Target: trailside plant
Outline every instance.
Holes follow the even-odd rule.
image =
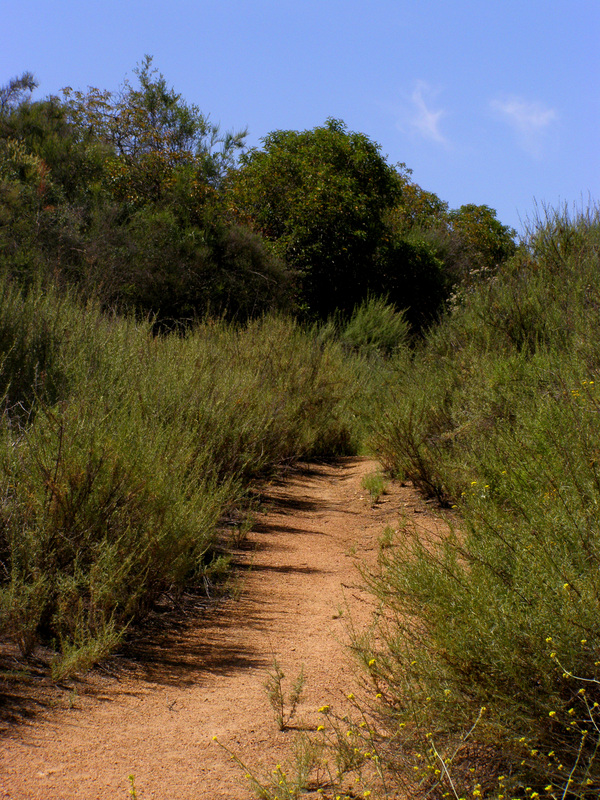
[[[248,765],[233,751],[214,736],[213,741],[226,751],[241,769],[250,788],[260,800],[295,800],[308,792],[316,792],[319,797],[340,800],[375,797],[387,800],[395,795],[386,775],[386,767],[380,748],[383,741],[373,723],[372,714],[366,712],[352,692],[346,696],[346,705],[350,705],[351,712],[339,715],[329,703],[318,708],[320,722],[313,733],[298,733],[290,744],[290,756],[289,763],[277,765],[266,773]],[[414,786],[412,779],[407,785]]]
[[[362,488],[370,494],[370,501],[372,506],[376,505],[382,495],[386,494],[387,490],[387,481],[383,474],[379,471],[375,471],[364,476],[361,482]]]
[[[267,678],[265,682],[265,690],[270,704],[274,712],[279,730],[284,732],[288,727],[290,722],[295,715],[301,698],[306,679],[303,664],[287,696],[284,690],[283,683],[285,676],[278,661],[274,657],[271,669],[267,674]]]
[[[299,734],[295,738],[291,748],[294,761],[293,766],[289,768],[279,763],[266,774],[260,774],[256,768],[248,766],[235,752],[219,741],[217,737],[212,737],[215,743],[229,754],[230,758],[239,766],[250,789],[260,800],[296,800],[316,786],[321,786],[322,762],[322,753],[320,747],[305,734]],[[321,796],[321,787],[318,792]]]
[[[389,765],[422,762],[434,772],[422,785],[429,796],[512,798],[532,797],[597,798],[600,788],[598,705],[600,701],[600,531],[597,512],[600,504],[600,404],[599,399],[600,221],[596,210],[569,220],[565,215],[547,216],[500,275],[472,290],[429,337],[415,361],[418,372],[399,384],[396,402],[391,401],[378,435],[387,465],[457,511],[461,522],[438,536],[409,527],[380,556],[381,571],[367,580],[380,607],[373,630],[355,643],[370,679],[381,696],[381,716],[397,751],[388,753]],[[410,730],[408,743],[399,735]]]
[[[6,301],[0,312],[0,347],[4,347],[0,378],[5,393],[0,432],[0,635],[13,639],[27,656],[41,641],[59,651],[51,669],[57,678],[87,667],[116,648],[128,626],[143,617],[162,591],[177,592],[190,585],[210,587],[216,575],[226,573],[229,556],[223,552],[225,519],[236,517],[251,484],[298,458],[351,451],[355,447],[357,427],[348,398],[354,375],[354,363],[335,342],[323,343],[290,319],[269,316],[240,327],[210,321],[182,335],[154,336],[151,324],[102,313],[94,304],[81,305],[75,297],[47,288],[43,293],[23,292],[0,278]],[[23,364],[11,355],[9,339],[27,356]]]
[[[356,307],[347,323],[342,326],[340,333],[340,341],[348,348],[367,356],[388,357],[407,349],[410,339],[410,326],[406,319],[404,312],[399,311],[382,297],[372,297]]]

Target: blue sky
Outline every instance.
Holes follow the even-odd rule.
[[[535,205],[587,205],[590,198],[600,200],[600,0],[415,0],[318,0],[210,0],[101,0],[23,0],[17,3],[0,0],[0,84],[28,69],[40,81],[36,97],[59,93],[61,87],[116,89],[147,53],[172,86],[225,129],[249,128],[248,145],[259,145],[261,137],[276,129],[307,130],[334,116],[379,143],[391,163],[403,162],[413,170],[413,180],[456,207],[466,203],[486,204],[496,209],[501,221],[521,230],[521,222],[534,215]]]

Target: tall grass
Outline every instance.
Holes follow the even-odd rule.
[[[596,798],[600,790],[600,521],[600,220],[597,209],[573,218],[561,212],[539,221],[514,259],[492,281],[473,289],[428,338],[407,379],[400,379],[383,415],[376,439],[386,466],[460,513],[460,529],[439,539],[408,531],[383,553],[381,573],[371,579],[371,589],[382,608],[375,635],[366,636],[359,647],[383,698],[391,760],[413,762],[429,796]]]
[[[219,522],[242,499],[250,484],[295,459],[352,451],[358,427],[347,399],[354,380],[353,367],[336,342],[323,343],[289,319],[270,316],[240,328],[209,321],[185,335],[153,336],[151,325],[102,314],[94,304],[83,306],[72,297],[36,289],[24,294],[5,282],[0,309],[0,383],[4,392],[0,445],[1,450],[0,545],[0,633],[15,640],[26,654],[40,642],[53,643],[60,653],[55,664],[56,676],[89,665],[115,647],[129,624],[143,616],[155,598],[165,589],[176,590],[205,576],[219,555]]]

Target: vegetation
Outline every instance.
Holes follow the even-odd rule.
[[[458,297],[452,310],[412,352],[387,361],[387,378],[375,420],[375,445],[390,474],[413,481],[422,492],[453,511],[439,536],[406,522],[382,532],[378,573],[363,575],[377,605],[371,629],[355,633],[353,645],[362,663],[370,702],[364,707],[350,694],[356,717],[335,718],[327,704],[320,709],[324,719],[315,734],[298,740],[292,767],[276,771],[272,784],[241,765],[260,797],[300,797],[303,791],[320,787],[323,796],[352,797],[358,784],[361,796],[453,798],[591,800],[600,792],[600,683],[599,574],[600,556],[598,455],[600,451],[598,322],[599,318],[600,212],[594,208],[571,219],[565,212],[550,213],[537,223],[515,256],[496,277],[472,286]],[[366,475],[363,487],[376,497],[381,475]],[[353,792],[343,789],[352,774]]]
[[[95,89],[32,101],[35,80],[28,72],[0,88],[0,635],[17,643],[26,657],[41,643],[54,647],[56,678],[91,665],[113,649],[163,592],[211,586],[228,572],[227,520],[239,515],[254,484],[293,460],[375,449],[387,471],[451,510],[452,533],[439,539],[412,531],[385,530],[378,575],[364,576],[380,606],[372,629],[354,643],[379,700],[374,717],[362,711],[370,753],[377,752],[377,772],[390,791],[408,764],[428,797],[596,798],[600,790],[599,463],[600,443],[599,212],[548,212],[519,244],[488,206],[465,205],[455,210],[413,182],[405,165],[389,166],[376,143],[334,119],[311,131],[275,131],[257,148],[244,152],[244,132],[225,134],[174,91],[146,58],[117,94]],[[284,698],[281,669],[275,665],[269,688],[284,727],[301,685]],[[364,484],[374,503],[386,485],[378,472]],[[303,776],[313,757],[305,740]],[[344,738],[332,722],[331,741]]]
[[[185,102],[146,57],[134,71],[136,84],[125,81],[119,91],[63,89],[63,95],[33,102],[29,96],[37,84],[28,72],[0,88],[0,269],[25,284],[41,280],[77,286],[84,296],[98,298],[105,309],[133,310],[141,317],[152,314],[159,329],[172,328],[210,315],[243,321],[270,311],[285,311],[319,322],[335,312],[347,316],[369,297],[382,296],[404,313],[414,332],[427,327],[438,317],[462,277],[494,270],[514,249],[514,232],[500,224],[489,207],[466,206],[454,212],[433,195],[411,183],[405,166],[392,167],[365,133],[349,132],[342,121],[332,119],[311,131],[276,131],[264,138],[263,147],[244,151],[245,131],[223,133],[198,108]]]
[[[550,214],[532,230],[526,243],[496,278],[471,289],[415,353],[412,370],[401,373],[381,415],[377,443],[384,462],[394,475],[411,479],[426,493],[459,513],[455,532],[438,540],[420,533],[402,536],[382,552],[382,573],[369,579],[372,591],[383,607],[376,630],[359,645],[369,673],[384,701],[383,713],[394,745],[389,764],[414,763],[430,796],[593,798],[600,790],[600,734],[599,587],[600,539],[596,513],[600,501],[597,460],[600,443],[597,389],[600,355],[598,351],[600,218],[596,209],[570,220],[565,213]]]
[[[384,234],[383,213],[399,196],[399,185],[394,171],[381,156],[378,147],[362,134],[348,133],[341,121],[331,119],[324,127],[304,132],[278,131],[265,138],[263,150],[253,149],[243,156],[241,169],[235,174],[232,189],[233,200],[241,211],[270,240],[293,270],[301,299],[312,313],[323,319],[337,309],[348,312],[378,284],[377,250]]]
[[[276,259],[265,242],[246,228],[228,220],[224,211],[221,184],[243,142],[244,133],[222,134],[195,107],[187,105],[152,68],[148,57],[136,71],[139,88],[126,83],[118,94],[92,89],[85,93],[65,89],[63,98],[52,97],[38,103],[22,99],[22,93],[33,86],[29,75],[10,83],[4,93],[8,96],[0,114],[0,268],[21,281],[56,280],[76,285],[86,296],[98,297],[104,307],[136,310],[142,317],[151,312],[163,327],[205,316],[226,314],[241,320],[286,307],[290,296],[285,266]]]
[[[154,337],[150,323],[103,315],[96,305],[81,306],[68,295],[32,289],[23,295],[17,287],[4,284],[0,314],[1,383],[4,389],[2,428],[2,501],[0,505],[1,632],[17,641],[25,655],[40,641],[55,642],[62,655],[56,666],[56,674],[89,665],[113,649],[128,624],[142,616],[158,593],[191,584],[202,585],[227,568],[218,533],[221,521],[242,498],[251,482],[295,458],[345,451],[353,446],[347,398],[352,377],[338,344],[321,344],[292,321],[274,317],[236,328],[222,323],[199,326],[185,336]]]

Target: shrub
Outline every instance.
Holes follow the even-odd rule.
[[[422,778],[433,795],[456,791],[490,797],[511,796],[596,797],[600,787],[598,720],[600,676],[599,668],[600,532],[597,522],[600,488],[597,463],[600,446],[599,404],[596,387],[599,371],[597,296],[600,234],[597,212],[575,218],[549,217],[499,276],[475,288],[429,337],[416,359],[416,372],[406,376],[389,403],[377,437],[386,463],[439,499],[453,504],[461,514],[460,528],[438,538],[417,532],[401,537],[381,554],[382,571],[369,582],[382,607],[375,633],[359,644],[370,674],[386,702],[390,735],[406,743],[398,748],[406,760],[427,765]],[[407,726],[412,736],[402,738],[399,726]]]
[[[54,667],[57,675],[85,666],[116,646],[129,624],[142,618],[157,596],[165,590],[178,591],[185,585],[203,585],[206,575],[222,568],[221,519],[242,501],[249,485],[298,458],[351,451],[358,431],[346,398],[354,376],[352,364],[336,343],[322,344],[290,319],[269,316],[240,327],[209,321],[182,335],[153,336],[152,325],[101,313],[96,305],[81,306],[74,298],[47,292],[21,294],[7,286],[0,321],[16,343],[6,351],[2,374],[7,398],[1,430],[0,579],[1,634],[16,640],[26,654],[40,641],[55,642],[63,654]]]
[[[403,312],[399,312],[383,298],[372,298],[367,300],[355,309],[350,319],[341,332],[340,339],[347,347],[367,355],[377,354],[388,357],[408,346],[409,336],[409,327]]]

